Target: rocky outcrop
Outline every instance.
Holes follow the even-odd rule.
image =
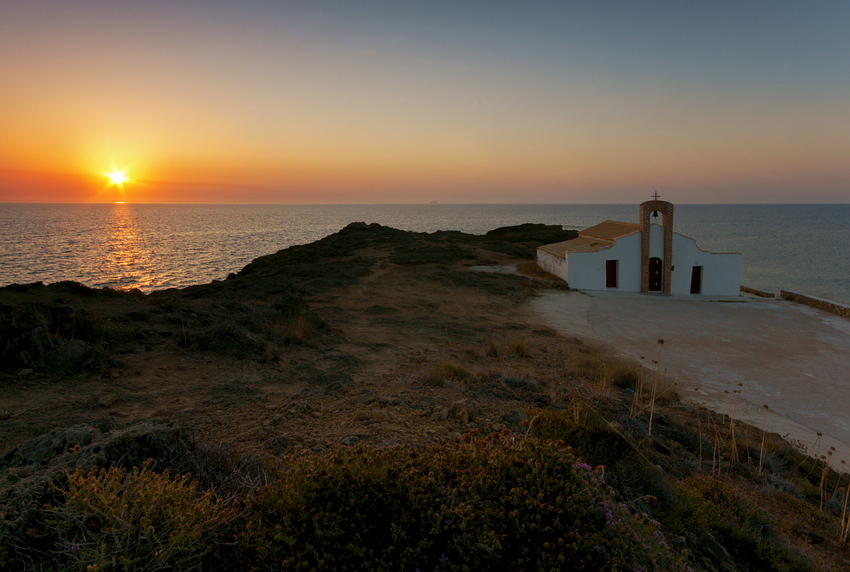
[[[24,368],[51,374],[62,375],[83,371],[99,372],[104,370],[108,362],[108,354],[96,341],[98,331],[87,313],[76,311],[74,307],[62,304],[25,303],[17,306],[3,304],[0,308],[0,355],[3,367]]]
[[[526,244],[536,247],[544,244],[548,244],[570,240],[579,236],[576,230],[565,230],[561,225],[550,225],[539,223],[526,223],[519,225],[504,227],[492,230],[485,234],[486,238],[502,240],[509,242]]]
[[[56,494],[52,484],[61,484],[66,477],[67,471],[79,466],[86,470],[93,467],[121,467],[127,469],[140,465],[149,459],[153,469],[192,470],[191,452],[193,447],[180,428],[170,424],[146,422],[126,428],[115,429],[108,422],[99,428],[93,425],[81,425],[53,430],[11,451],[0,460],[0,567],[5,563],[24,562],[28,560],[16,560],[15,547],[27,545],[29,531],[37,529],[42,506]]]
[[[229,322],[225,322],[214,327],[201,336],[199,343],[201,349],[214,351],[242,359],[262,359],[267,351],[267,342],[243,328]]]

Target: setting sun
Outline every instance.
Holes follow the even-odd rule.
[[[112,172],[104,174],[109,178],[109,183],[114,185],[121,186],[129,180],[124,171],[113,170]]]

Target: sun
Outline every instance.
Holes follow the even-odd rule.
[[[129,181],[129,179],[126,175],[126,171],[119,171],[116,169],[111,170],[113,171],[104,174],[109,180],[109,184],[118,186],[122,188],[124,183]]]

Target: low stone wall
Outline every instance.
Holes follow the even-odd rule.
[[[850,306],[838,303],[824,299],[810,296],[791,291],[781,290],[780,295],[783,299],[807,305],[845,317],[850,317]]]
[[[741,292],[743,292],[757,296],[761,297],[770,298],[775,298],[775,293],[760,290],[742,285],[740,287]]]

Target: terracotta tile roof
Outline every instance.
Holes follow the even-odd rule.
[[[614,246],[617,239],[639,232],[641,227],[639,224],[607,220],[601,223],[580,231],[578,237],[567,241],[544,245],[537,249],[560,258],[566,258],[566,253],[584,253],[600,251]]]
[[[592,237],[611,240],[614,240],[640,231],[642,225],[635,223],[629,223],[608,220],[580,231],[578,236]]]
[[[578,252],[594,252],[606,249],[611,247],[616,243],[612,240],[608,240],[591,237],[581,237],[566,241],[544,245],[537,248],[539,250],[560,258],[565,258],[567,253]]]

